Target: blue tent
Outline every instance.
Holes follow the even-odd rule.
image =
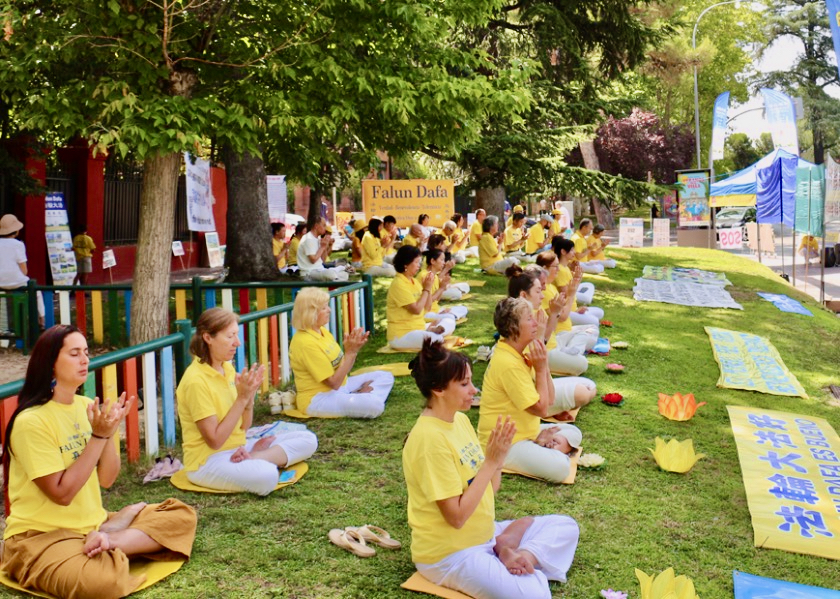
[[[756,206],[758,170],[770,167],[779,158],[798,158],[798,167],[814,166],[813,164],[798,157],[791,153],[779,148],[768,154],[752,165],[738,172],[723,180],[712,184],[710,192],[710,203],[711,207],[732,206]],[[795,188],[795,179],[793,184]]]

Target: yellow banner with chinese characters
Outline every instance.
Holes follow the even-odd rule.
[[[418,221],[418,216],[424,213],[430,216],[429,226],[440,227],[450,218],[454,211],[454,180],[411,180],[362,180],[362,193],[364,212],[368,217],[394,215],[399,227],[406,228]]]
[[[840,560],[840,438],[828,422],[823,419],[777,411],[735,406],[727,406],[736,443],[754,532],[755,547],[770,548]]]

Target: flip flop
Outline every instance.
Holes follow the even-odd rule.
[[[328,534],[330,542],[350,552],[359,557],[365,558],[374,556],[376,552],[373,548],[367,547],[365,540],[355,529],[341,530],[343,529],[331,529]]]
[[[354,530],[356,531],[363,540],[379,545],[381,547],[395,550],[401,548],[401,543],[395,539],[393,539],[387,531],[379,527],[368,524]]]

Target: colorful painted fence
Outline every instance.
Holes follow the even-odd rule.
[[[91,358],[89,374],[82,391],[85,396],[114,400],[122,391],[143,401],[143,428],[141,432],[138,402],[134,403],[125,425],[125,449],[128,460],[134,462],[140,460],[142,440],[147,456],[158,455],[161,445],[172,448],[176,443],[175,388],[190,361],[189,344],[194,328],[188,319],[174,322],[175,333],[159,339]],[[268,307],[268,292],[262,293],[257,287],[256,298],[261,309],[240,315],[240,346],[233,362],[238,371],[256,362],[265,365],[268,373],[262,388],[263,392],[290,381],[291,373],[288,350],[294,330],[289,324],[293,301]],[[370,293],[370,279],[343,285],[329,292],[332,311],[329,329],[342,344],[344,332],[359,327],[371,331],[373,319],[364,299],[365,293]],[[17,395],[22,387],[23,380],[0,385],[0,443],[4,443],[6,426],[17,405]],[[222,298],[233,296],[222,289]]]
[[[840,439],[829,423],[823,419],[777,411],[733,406],[727,406],[736,443],[754,532],[755,547],[770,548],[840,560],[840,447]]]

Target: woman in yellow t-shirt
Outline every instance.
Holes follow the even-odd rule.
[[[265,371],[264,366],[256,364],[238,374],[230,363],[240,345],[237,314],[222,308],[210,308],[199,317],[189,348],[195,358],[182,377],[176,392],[179,418],[181,425],[186,476],[193,484],[218,490],[237,492],[245,491],[266,496],[276,487],[280,468],[300,462],[311,456],[317,448],[317,438],[310,431],[289,431],[257,439],[246,439],[246,432],[252,423],[255,396],[262,382]]]
[[[418,274],[417,279],[421,284],[426,275],[430,272],[434,274],[434,280],[431,290],[431,301],[430,310],[425,315],[426,320],[434,321],[444,318],[450,318],[456,321],[466,317],[468,313],[468,307],[461,305],[448,306],[442,310],[439,303],[451,286],[450,273],[446,268],[444,252],[438,249],[429,249],[425,254],[426,268]]]
[[[361,255],[362,267],[365,273],[374,276],[378,276],[393,277],[396,273],[392,265],[384,262],[384,258],[387,248],[390,248],[393,240],[386,241],[384,247],[380,231],[382,225],[382,221],[376,218],[371,218],[368,223],[368,230],[363,234],[361,242]]]
[[[154,506],[139,502],[111,515],[103,508],[100,487],[110,488],[120,472],[120,457],[113,438],[134,400],[122,394],[117,401],[100,405],[98,401],[76,395],[76,389],[87,381],[89,361],[86,339],[76,327],[58,324],[43,333],[33,348],[17,407],[6,429],[4,462],[8,467],[7,491],[11,507],[4,534],[3,570],[29,591],[70,598],[113,598],[128,595],[144,580],[129,574],[129,560],[154,553],[157,560],[189,559],[196,530],[196,514],[192,508],[172,498]]]
[[[497,304],[494,315],[494,322],[501,337],[495,348],[483,380],[478,429],[479,439],[485,446],[499,416],[510,416],[516,424],[517,431],[511,449],[504,463],[505,469],[555,483],[562,482],[570,472],[569,454],[580,447],[581,433],[573,424],[540,424],[540,419],[559,413],[565,409],[556,403],[555,385],[551,375],[545,343],[538,337],[543,333],[545,320],[535,318],[533,306],[528,299],[506,297]]]
[[[306,287],[297,294],[292,314],[292,325],[296,330],[290,345],[290,361],[295,380],[297,409],[308,415],[318,417],[332,417],[375,418],[382,414],[389,394],[394,384],[394,376],[390,372],[377,371],[348,378],[360,350],[367,342],[369,334],[359,327],[344,335],[343,351],[327,327],[330,321],[330,297],[326,291],[317,287]]]
[[[604,249],[610,243],[601,237],[605,231],[605,227],[599,223],[593,227],[592,233],[586,239],[588,246],[590,258],[590,262],[595,262],[600,264],[605,268],[615,268],[617,264],[614,259],[607,258]]]
[[[285,273],[285,271],[289,249],[285,241],[285,225],[282,223],[271,223],[272,235],[272,250],[278,270]]]
[[[508,267],[519,262],[518,258],[514,257],[506,258],[504,253],[500,248],[497,238],[498,232],[498,217],[494,216],[487,216],[482,223],[482,235],[479,242],[479,260],[481,269],[488,273],[503,274]]]
[[[507,599],[513,597],[546,598],[551,596],[548,580],[564,581],[573,560],[579,534],[577,523],[568,516],[555,515],[528,517],[496,523],[494,497],[500,488],[502,468],[516,432],[514,423],[509,419],[497,418],[482,451],[470,421],[462,412],[468,409],[477,390],[472,384],[469,360],[463,355],[446,350],[441,343],[426,341],[420,353],[411,363],[412,375],[425,399],[425,405],[404,446],[402,460],[408,495],[408,520],[412,533],[411,549],[412,559],[421,575],[433,582],[475,597]]]
[[[391,348],[399,350],[419,350],[426,337],[442,341],[444,336],[451,334],[455,328],[454,319],[444,318],[434,322],[427,323],[423,317],[431,308],[431,291],[434,284],[434,274],[430,273],[419,283],[415,278],[420,269],[421,253],[416,246],[401,246],[396,253],[393,264],[397,273],[388,291],[386,304],[387,338]]]
[[[553,238],[552,243],[552,250],[559,260],[558,276],[553,281],[558,290],[573,282],[574,292],[570,291],[570,295],[574,298],[572,311],[570,317],[573,325],[590,325],[599,326],[604,314],[603,309],[589,305],[579,307],[577,303],[591,303],[594,293],[594,285],[582,281],[583,272],[580,267],[580,263],[576,261],[575,243],[565,238]]]

